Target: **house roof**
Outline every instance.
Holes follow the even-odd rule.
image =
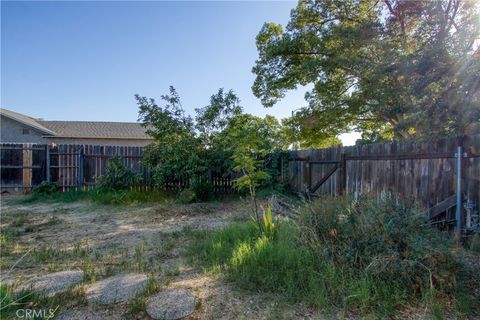
[[[37,120],[31,117],[9,110],[2,108],[0,108],[0,115],[4,116],[12,120],[16,121],[25,125],[46,135],[55,135],[55,132],[54,132],[40,124]]]
[[[114,122],[104,122],[82,121],[47,121],[39,120],[38,122],[42,125],[55,132],[55,137],[70,138],[95,138],[118,139],[153,139],[145,133],[145,128],[140,123]]]
[[[140,123],[134,122],[107,122],[85,121],[49,121],[37,119],[2,108],[0,110],[1,115],[5,116],[40,132],[47,136],[54,138],[91,138],[114,139],[152,139],[145,131],[146,129]]]

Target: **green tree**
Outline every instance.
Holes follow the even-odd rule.
[[[162,95],[160,99],[164,102],[164,106],[159,106],[154,99],[150,99],[137,95],[135,96],[139,109],[139,119],[147,129],[147,133],[154,138],[154,142],[146,147],[144,153],[144,162],[153,169],[154,184],[163,187],[166,181],[170,179],[187,179],[204,174],[207,168],[207,164],[203,155],[205,151],[200,140],[196,135],[194,123],[193,119],[185,113],[178,94],[175,89],[171,86],[168,95]]]
[[[244,114],[238,98],[232,90],[226,91],[221,89],[211,97],[209,105],[196,110],[195,120],[185,113],[178,94],[174,88],[170,86],[170,94],[161,96],[163,106],[159,106],[154,100],[135,95],[139,109],[139,118],[147,129],[147,133],[154,138],[154,142],[147,146],[144,152],[144,162],[152,168],[154,181],[157,186],[163,187],[166,181],[173,179],[188,180],[190,188],[208,189],[206,185],[208,169],[230,175],[235,172],[240,172],[242,176],[237,181],[237,186],[239,190],[248,189],[254,199],[256,195],[256,188],[270,176],[263,171],[266,157],[274,151],[284,149],[287,145],[282,125],[272,115],[262,118]],[[198,194],[203,190],[193,190]]]
[[[257,188],[271,177],[266,171],[265,164],[266,157],[275,150],[284,147],[281,137],[281,125],[274,117],[270,116],[263,118],[257,117],[247,114],[243,114],[236,117],[230,121],[222,133],[222,137],[227,141],[232,151],[232,159],[235,166],[233,170],[241,174],[235,181],[235,185],[238,190],[247,190],[253,202],[256,222],[260,224],[257,200]]]
[[[328,148],[334,146],[341,146],[341,142],[336,133],[334,133],[317,129],[318,123],[310,123],[307,115],[303,113],[306,110],[301,110],[302,114],[297,113],[293,116],[282,120],[282,126],[283,134],[288,144],[293,146],[293,149],[310,148]]]
[[[211,145],[213,143],[212,139],[214,135],[223,130],[227,125],[229,120],[243,113],[243,109],[240,105],[240,100],[232,90],[225,92],[224,88],[220,88],[217,93],[211,96],[209,105],[205,107],[196,109],[196,128],[203,137],[207,145]]]
[[[365,131],[370,138],[390,136],[395,138],[428,137],[442,135],[458,135],[480,132],[480,93],[479,9],[475,0],[426,0],[422,1],[394,0],[329,0],[325,1],[301,0],[291,14],[291,18],[285,29],[276,23],[265,23],[256,39],[259,57],[253,70],[256,76],[252,89],[266,107],[270,107],[284,97],[286,91],[296,88],[300,85],[314,85],[306,95],[307,107],[295,115],[293,121],[300,122],[304,135],[314,135],[318,138],[336,136],[353,128]]]
[[[226,91],[221,87],[217,93],[211,96],[209,105],[202,108],[195,109],[196,113],[195,122],[196,120],[196,128],[204,147],[208,150],[207,155],[210,168],[226,174],[231,173],[234,165],[231,158],[232,157],[231,142],[226,140],[225,134],[222,133],[231,121],[243,113],[243,109],[240,104],[240,100],[236,95],[233,90]]]

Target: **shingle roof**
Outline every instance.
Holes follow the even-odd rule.
[[[48,121],[37,119],[5,109],[0,108],[0,114],[19,122],[39,131],[45,135],[66,138],[93,138],[116,139],[153,139],[145,133],[145,129],[140,123],[130,122],[106,122],[84,121]]]
[[[54,132],[56,137],[81,138],[101,138],[134,139],[153,139],[145,133],[145,128],[139,123],[105,122],[81,121],[43,121],[37,120],[40,124]]]
[[[53,135],[56,133],[43,126],[35,119],[19,113],[17,113],[13,111],[2,108],[0,108],[0,114],[8,118],[16,121],[28,126],[33,129],[39,131],[44,134],[47,135]]]

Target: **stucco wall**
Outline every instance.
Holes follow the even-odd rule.
[[[136,139],[86,139],[66,138],[44,137],[32,129],[8,118],[2,116],[0,124],[1,130],[0,143],[32,143],[49,144],[53,142],[57,144],[79,144],[98,145],[121,146],[145,146],[152,142],[152,140]],[[29,129],[29,134],[23,134],[23,129]]]
[[[2,116],[0,120],[0,124],[1,130],[0,142],[5,143],[46,143],[45,139],[40,134],[33,130],[29,128],[29,134],[23,134],[23,129],[28,129],[28,127],[22,125],[17,122],[10,119]]]

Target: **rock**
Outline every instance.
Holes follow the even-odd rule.
[[[57,320],[75,320],[79,319],[86,320],[102,320],[103,318],[90,310],[85,308],[80,308],[82,309],[74,309],[63,312],[56,317],[54,318]]]
[[[191,314],[195,308],[195,299],[187,290],[168,289],[148,299],[146,311],[153,319],[173,320],[185,317]]]
[[[23,290],[32,290],[38,292],[44,293],[50,296],[52,296],[58,293],[65,291],[70,287],[82,281],[83,277],[83,271],[74,271],[70,270],[68,271],[64,271],[48,274],[42,276],[38,276],[30,279],[23,285],[18,289]]]
[[[125,273],[99,281],[91,285],[86,291],[86,296],[88,301],[104,305],[117,303],[125,301],[135,297],[143,291],[147,285],[148,280],[147,275],[130,273]]]

